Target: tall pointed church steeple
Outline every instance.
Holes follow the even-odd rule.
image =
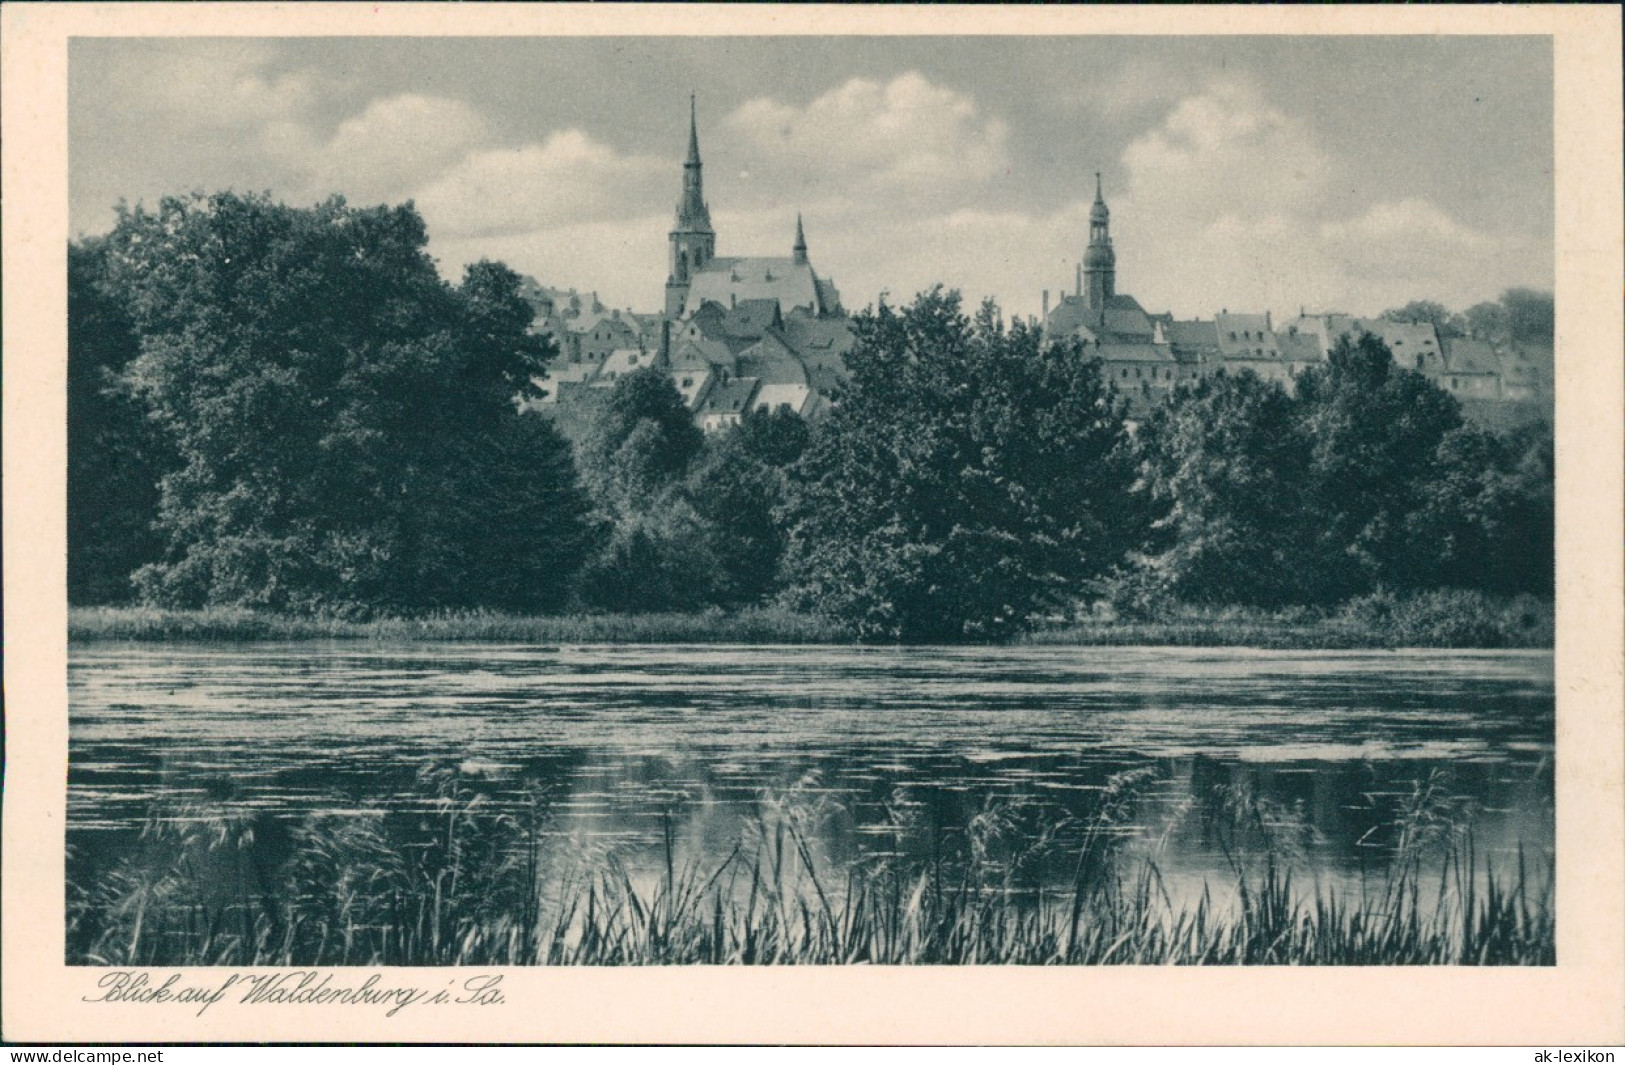
[[[696,106],[694,97],[691,93],[691,121],[687,155],[684,167],[682,194],[677,209],[676,230],[694,232],[709,232],[711,227],[708,209],[703,196],[703,170],[698,143]]]
[[[696,100],[691,92],[690,133],[686,160],[684,164],[682,192],[677,206],[674,227],[669,235],[670,257],[668,280],[666,286],[666,310],[668,318],[676,318],[681,314],[687,295],[692,273],[702,268],[715,256],[715,237],[703,191],[703,170],[698,145]]]
[[[798,265],[804,265],[808,263],[807,247],[803,227],[801,213],[797,213],[795,240],[793,248],[793,262]]]

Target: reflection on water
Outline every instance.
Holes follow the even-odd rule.
[[[1352,884],[1383,865],[1401,823],[1470,827],[1478,853],[1503,864],[1553,848],[1554,679],[1550,652],[1272,652],[1237,650],[1056,648],[916,649],[399,645],[134,646],[98,644],[72,648],[70,659],[69,886],[89,884],[141,846],[140,829],[155,805],[173,813],[199,802],[254,821],[261,843],[273,849],[310,812],[393,818],[436,809],[449,778],[460,794],[485,796],[484,813],[543,814],[541,861],[614,857],[635,873],[660,866],[668,837],[686,861],[720,862],[766,811],[792,805],[824,858],[835,865],[945,849],[1018,865],[1036,884],[1070,875],[1040,837],[1099,822],[1102,788],[1132,772],[1138,787],[1110,826],[1127,848],[1152,854],[1174,891],[1197,890],[1264,846],[1291,857],[1315,879]],[[440,767],[439,786],[425,786],[426,767]]]

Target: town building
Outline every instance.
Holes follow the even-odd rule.
[[[1042,293],[1042,331],[1046,343],[1077,343],[1084,355],[1101,359],[1103,377],[1128,401],[1130,417],[1142,417],[1181,382],[1221,372],[1248,372],[1292,390],[1305,369],[1322,364],[1340,340],[1370,333],[1387,345],[1398,367],[1420,373],[1459,399],[1470,416],[1493,422],[1509,421],[1508,403],[1534,410],[1550,395],[1550,357],[1474,338],[1441,337],[1432,322],[1359,317],[1340,312],[1310,313],[1300,308],[1299,317],[1280,328],[1269,313],[1233,312],[1226,307],[1209,320],[1178,320],[1171,314],[1148,314],[1132,296],[1117,291],[1117,258],[1110,234],[1110,214],[1098,172],[1095,199],[1090,211],[1088,243],[1078,263],[1072,289],[1052,306],[1048,289]]]
[[[691,96],[690,124],[680,192],[668,241],[664,310],[659,316],[611,310],[572,291],[548,290],[527,279],[526,296],[537,311],[536,329],[558,340],[560,353],[539,383],[549,394],[540,403],[566,402],[579,389],[606,388],[634,369],[655,365],[668,375],[701,426],[709,431],[724,429],[755,409],[788,410],[813,418],[828,409],[846,380],[845,356],[856,339],[834,282],[818,274],[810,260],[803,218],[797,213],[789,256],[718,256],[718,238],[706,199],[695,102]]]

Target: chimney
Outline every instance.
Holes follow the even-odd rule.
[[[1043,317],[1046,322],[1049,315],[1049,289],[1044,289],[1042,296],[1042,309]]]

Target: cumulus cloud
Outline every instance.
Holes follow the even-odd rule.
[[[906,72],[886,82],[856,77],[801,107],[763,97],[748,102],[725,118],[724,129],[747,156],[747,167],[778,182],[792,177],[805,187],[936,193],[983,181],[1008,165],[1007,130],[1001,119],[982,115],[972,98],[933,83],[917,72]]]
[[[1006,127],[968,97],[909,72],[884,82],[855,77],[802,106],[764,97],[750,100],[700,132],[707,190],[722,255],[789,255],[796,212],[804,213],[814,264],[832,276],[853,306],[867,305],[883,287],[897,293],[938,280],[973,286],[981,275],[959,269],[965,262],[988,262],[987,235],[944,222],[948,216],[988,197],[988,187],[1009,165]],[[471,152],[415,194],[448,269],[479,255],[511,255],[514,265],[559,284],[597,284],[612,304],[658,307],[665,278],[666,234],[681,183],[681,160],[621,153],[576,129],[554,133],[543,144]]]
[[[268,69],[275,54],[268,44],[250,39],[186,41],[182,47],[167,41],[142,42],[134,48],[111,54],[105,62],[108,89],[115,98],[140,101],[144,112],[181,118],[187,128],[218,129],[238,128],[303,113],[313,105],[322,89],[320,75],[308,70],[271,74]]]
[[[491,135],[485,119],[464,102],[407,93],[374,101],[361,113],[342,121],[332,136],[311,155],[314,171],[353,198],[365,200],[393,200],[406,194],[427,177],[435,175],[461,159],[473,147],[487,143]]]
[[[537,228],[497,235],[466,236],[436,230],[431,223],[431,247],[448,279],[458,279],[464,264],[484,258],[499,260],[550,285],[596,292],[605,305],[647,312],[661,309],[665,276],[666,233],[671,223],[670,214],[662,213],[565,222],[548,228]]]
[[[482,150],[467,154],[416,192],[416,199],[430,224],[454,237],[509,235],[647,211],[667,190],[675,203],[679,169],[671,162],[651,157],[619,153],[577,129],[554,132],[543,143]]]
[[[1136,293],[1149,305],[1170,306],[1182,314],[1208,314],[1218,308],[1289,311],[1303,305],[1371,312],[1418,297],[1471,302],[1489,259],[1515,270],[1516,248],[1460,222],[1434,203],[1419,197],[1373,201],[1349,179],[1354,170],[1307,122],[1288,113],[1243,77],[1215,81],[1172,106],[1156,125],[1130,142],[1121,155],[1128,186],[1112,200],[1114,232],[1119,249],[1119,289]]]

